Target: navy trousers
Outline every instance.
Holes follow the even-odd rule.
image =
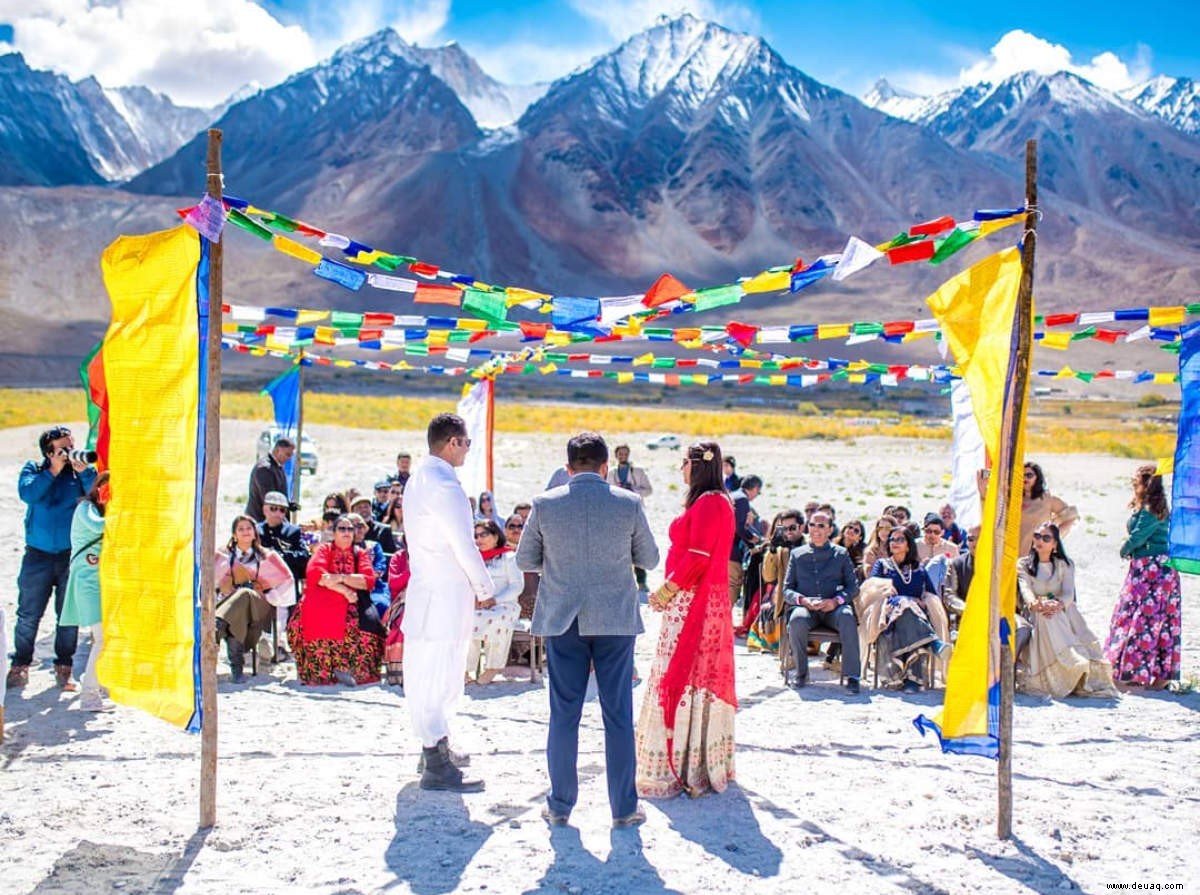
[[[27,546],[18,577],[17,619],[12,660],[13,666],[29,666],[32,662],[38,629],[53,594],[56,620],[62,611],[69,573],[71,550],[51,553]],[[57,625],[54,644],[56,667],[71,668],[77,645],[78,630],[76,626]]]
[[[637,808],[635,783],[636,761],[634,732],[632,683],[635,636],[580,636],[576,620],[564,634],[546,638],[550,707],[547,758],[551,787],[547,805],[556,813],[569,815],[578,799],[577,753],[579,727],[590,670],[594,666],[605,733],[606,770],[610,807],[614,818],[625,817]]]

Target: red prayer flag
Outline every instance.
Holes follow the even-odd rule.
[[[427,284],[422,283],[417,285],[414,297],[414,303],[429,303],[456,306],[461,306],[462,290],[454,286],[449,285]]]
[[[362,326],[368,328],[375,329],[387,327],[391,327],[395,321],[395,315],[388,313],[369,312],[363,314]]]
[[[550,324],[546,323],[535,323],[527,321],[519,321],[519,326],[523,336],[527,338],[533,338],[540,339],[545,337],[550,329]]]
[[[760,328],[752,325],[732,321],[725,326],[727,334],[744,347],[748,347],[753,341]]]
[[[645,306],[653,308],[668,302],[678,299],[692,290],[670,274],[663,273],[645,295],[642,302]]]
[[[410,271],[418,275],[429,278],[437,277],[439,270],[438,266],[418,261],[409,264]]]
[[[1097,329],[1095,333],[1094,338],[1110,344],[1115,344],[1119,339],[1128,334],[1124,331],[1101,329]]]
[[[942,217],[915,225],[909,229],[909,236],[931,236],[954,228],[956,223],[953,217],[949,216],[942,216]]]
[[[1052,315],[1046,315],[1044,319],[1044,324],[1049,327],[1064,325],[1075,324],[1078,319],[1078,314],[1054,314]]]
[[[895,265],[932,259],[936,250],[933,240],[924,240],[888,249],[886,253],[891,264]]]
[[[884,334],[888,336],[906,334],[913,331],[915,326],[914,321],[893,321],[884,323]]]

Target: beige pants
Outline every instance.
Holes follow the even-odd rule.
[[[731,560],[728,564],[729,572],[729,593],[731,606],[736,604],[740,595],[744,577],[744,571],[740,561],[735,562]]]

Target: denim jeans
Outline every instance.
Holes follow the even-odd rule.
[[[27,666],[32,664],[37,632],[53,591],[55,599],[55,616],[60,615],[64,602],[69,570],[70,550],[50,554],[27,545],[18,578],[18,600],[12,666]],[[55,666],[68,668],[72,665],[78,637],[78,628],[74,626],[57,626],[55,637]]]

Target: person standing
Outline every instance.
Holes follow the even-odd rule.
[[[294,441],[284,436],[278,436],[267,456],[257,462],[250,475],[248,500],[244,512],[257,523],[265,520],[264,509],[264,499],[269,492],[289,493],[288,481],[284,467],[291,459],[295,450]]]
[[[90,712],[110,711],[113,707],[103,696],[95,671],[97,660],[103,644],[100,583],[98,571],[104,528],[106,506],[110,499],[109,472],[100,472],[85,498],[79,502],[73,516],[71,530],[72,551],[69,575],[60,623],[86,628],[91,633],[92,641],[85,670],[81,680],[80,710]]]
[[[7,688],[21,687],[27,683],[39,626],[53,592],[56,620],[61,617],[69,576],[72,519],[78,502],[93,487],[97,470],[71,455],[74,443],[70,428],[58,426],[43,432],[38,438],[42,461],[27,461],[19,475],[18,494],[27,507],[24,520],[26,546],[18,577],[17,619],[12,660],[6,679]],[[78,689],[71,676],[78,635],[78,627],[56,623],[55,646],[55,677],[59,687],[70,692]]]
[[[477,602],[493,598],[493,582],[473,541],[473,513],[454,469],[463,465],[471,443],[464,420],[456,414],[442,413],[433,418],[426,431],[430,455],[410,477],[405,487],[406,536],[411,572],[401,628],[404,637],[403,678],[413,729],[422,744],[420,787],[424,789],[475,792],[483,790],[483,781],[464,778],[461,769],[470,759],[449,749],[449,724],[463,691],[465,665]]]
[[[749,551],[758,539],[757,533],[747,526],[747,520],[752,509],[751,502],[760,494],[763,484],[762,479],[755,475],[749,475],[742,479],[740,488],[731,492],[730,497],[733,502],[735,518],[735,534],[730,551],[728,565],[729,597],[731,606],[736,605],[740,597],[744,576],[745,561]]]
[[[607,478],[609,484],[637,494],[643,501],[651,494],[653,489],[647,474],[644,469],[633,465],[630,461],[630,447],[626,445],[619,445],[613,451],[618,464],[609,470]],[[639,591],[644,593],[648,592],[646,569],[635,568],[635,576]]]
[[[720,446],[706,441],[690,446],[682,462],[682,479],[688,489],[682,514],[671,523],[665,582],[650,599],[651,607],[664,613],[659,640],[637,727],[637,791],[643,797],[671,797],[684,790],[693,798],[708,790],[722,792],[734,777],[734,718],[736,707],[732,622],[727,601],[728,554],[734,534],[734,508],[723,486]]]
[[[1129,506],[1135,511],[1127,523],[1128,536],[1119,553],[1130,562],[1129,569],[1113,613],[1105,650],[1118,688],[1143,687],[1154,690],[1165,688],[1171,680],[1179,680],[1181,659],[1181,600],[1180,579],[1177,570],[1167,565],[1170,512],[1161,476],[1156,474],[1154,465],[1142,465],[1136,471],[1132,481],[1133,493]]]
[[[636,636],[643,631],[633,567],[655,568],[660,556],[639,497],[607,483],[608,448],[598,433],[586,432],[571,438],[567,446],[568,484],[536,496],[515,556],[520,570],[542,573],[532,624],[532,634],[545,637],[549,676],[550,719],[547,743],[547,761],[551,786],[543,816],[551,825],[565,825],[578,798],[577,756],[579,727],[590,671],[594,668],[604,724],[608,794],[614,828],[634,826],[646,820],[637,803],[635,749],[632,698],[633,658]]]

